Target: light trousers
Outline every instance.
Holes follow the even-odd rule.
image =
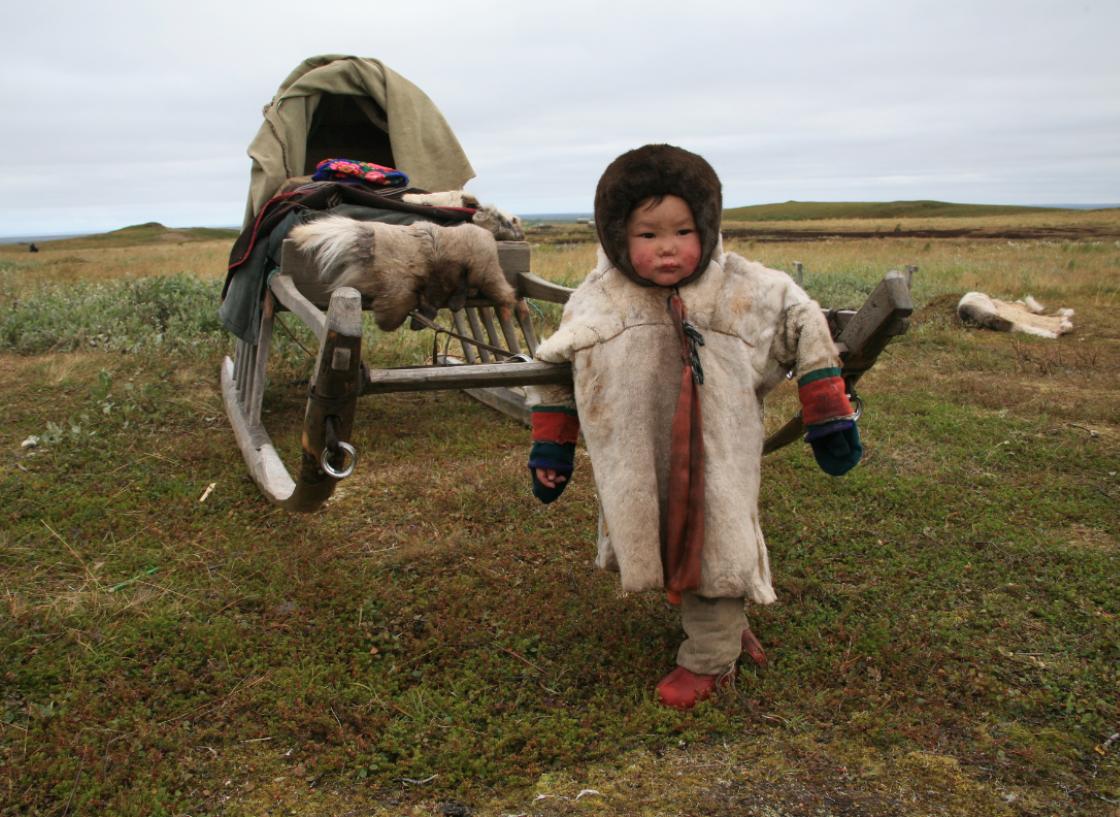
[[[740,655],[742,634],[747,625],[743,598],[709,598],[685,592],[682,596],[680,608],[682,625],[687,637],[678,650],[677,664],[695,673],[705,675],[722,674],[731,670]]]

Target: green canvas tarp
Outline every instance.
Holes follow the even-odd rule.
[[[312,173],[315,163],[324,158],[348,158],[386,164],[408,173],[410,186],[433,191],[460,189],[476,175],[452,130],[432,100],[416,86],[375,59],[338,55],[323,55],[307,59],[286,78],[264,111],[265,120],[248,150],[252,163],[250,191],[243,228],[250,228],[257,213],[288,179]]]

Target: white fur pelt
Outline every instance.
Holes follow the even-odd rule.
[[[499,240],[515,240],[519,241],[524,239],[524,233],[521,222],[518,216],[511,214],[493,205],[482,205],[472,218],[473,223],[490,231]]]
[[[477,210],[472,219],[473,223],[491,232],[497,240],[524,240],[524,232],[519,217],[509,213],[491,204],[481,204],[475,195],[463,190],[427,193],[405,193],[402,198],[407,203],[440,207],[470,208]]]
[[[1043,315],[1044,307],[1030,296],[1015,302],[1007,302],[992,298],[984,293],[974,291],[965,294],[958,303],[957,312],[962,322],[997,331],[1020,332],[1050,339],[1054,339],[1073,330],[1072,317],[1074,313],[1072,309],[1059,309],[1055,315],[1049,316]]]
[[[482,295],[506,310],[514,305],[516,297],[500,266],[495,239],[491,233],[473,224],[445,227],[428,222],[400,225],[355,220],[340,216],[329,216],[294,228],[289,235],[304,250],[313,254],[319,265],[320,277],[332,290],[345,286],[353,286],[372,301],[372,311],[377,325],[384,330],[397,329],[414,308],[431,317],[441,307],[460,309],[471,295]]]
[[[424,193],[406,193],[401,197],[406,203],[440,207],[475,208],[480,206],[479,201],[474,195],[464,190],[447,191]]]

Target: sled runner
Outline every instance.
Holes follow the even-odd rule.
[[[564,304],[573,290],[546,281],[531,272],[530,246],[525,241],[493,239],[505,301],[473,294],[478,287],[427,287],[409,314],[412,327],[432,330],[457,346],[455,355],[435,350],[429,365],[374,370],[362,363],[363,311],[377,313],[376,299],[340,282],[338,256],[309,250],[299,231],[326,213],[394,224],[393,240],[404,233],[419,246],[441,245],[441,229],[478,230],[480,209],[458,200],[410,199],[408,190],[371,191],[365,186],[336,181],[292,182],[316,169],[325,158],[345,156],[388,170],[401,168],[417,189],[457,192],[474,173],[449,128],[430,101],[417,88],[376,61],[347,57],[318,57],[307,60],[289,76],[265,111],[266,122],[250,147],[253,174],[243,233],[234,247],[221,313],[224,323],[237,338],[233,357],[225,358],[220,369],[223,400],[239,448],[254,481],[269,500],[293,511],[314,511],[329,498],[337,483],[352,473],[360,455],[351,442],[359,397],[397,392],[459,389],[528,425],[523,386],[571,382],[571,367],[534,361],[538,338],[531,319],[530,301]],[[269,379],[269,359],[277,314],[286,310],[309,328],[318,344],[306,400],[299,467],[289,472],[262,421],[262,407]],[[912,308],[907,275],[890,271],[859,310],[826,310],[830,328],[842,352],[844,378],[851,392],[891,339],[905,332]],[[803,430],[797,415],[765,442],[766,454],[799,438]],[[380,253],[386,232],[370,229],[369,248]],[[423,126],[394,131],[394,119],[423,120]],[[415,262],[442,270],[439,254]],[[510,225],[486,226],[498,237]]]

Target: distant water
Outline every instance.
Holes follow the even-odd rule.
[[[523,222],[575,222],[581,220],[589,220],[593,218],[593,214],[589,212],[585,213],[546,213],[518,214]]]
[[[78,233],[48,234],[0,236],[0,244],[35,243],[104,234],[116,230],[106,230],[99,232],[95,231]],[[240,225],[217,225],[216,229],[227,229],[240,231]],[[210,228],[216,225],[196,225]],[[170,227],[171,230],[181,228]]]
[[[1080,204],[1065,203],[1061,204],[1042,204],[1033,206],[1053,208],[1059,208],[1081,210],[1110,209],[1115,208],[1120,208],[1120,203],[1092,204]]]
[[[55,234],[27,236],[0,236],[0,244],[15,244],[22,243],[41,242],[86,236],[90,233],[80,233],[76,234]]]

